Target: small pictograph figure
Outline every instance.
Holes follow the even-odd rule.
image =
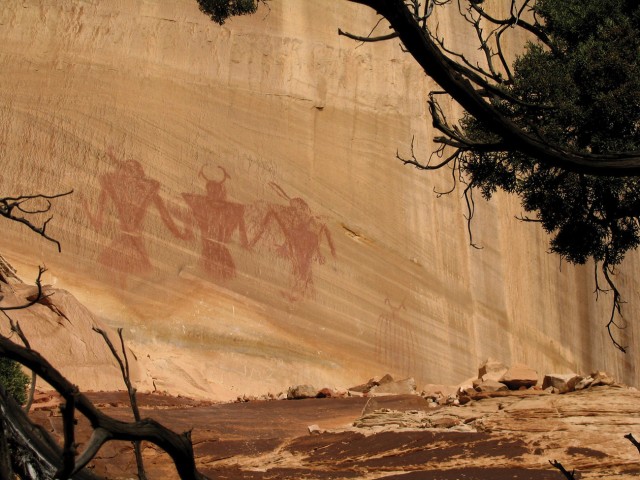
[[[408,321],[405,320],[402,311],[406,311],[404,301],[396,306],[392,304],[389,298],[385,298],[384,304],[388,306],[388,311],[379,315],[376,336],[376,356],[379,362],[383,364],[392,372],[404,375],[417,375],[415,362],[416,343],[413,331]]]
[[[244,248],[248,248],[248,242],[244,218],[245,206],[228,200],[225,184],[226,180],[231,178],[223,167],[218,166],[222,173],[222,180],[218,181],[211,180],[204,175],[204,165],[199,174],[206,182],[206,193],[202,194],[183,193],[182,195],[189,207],[195,219],[200,232],[201,242],[201,260],[205,271],[222,281],[235,277],[236,269],[232,255],[227,245],[231,242],[233,235],[238,232],[240,245]]]
[[[336,250],[329,229],[318,217],[313,215],[307,203],[302,198],[292,198],[287,195],[280,186],[272,182],[269,184],[279,196],[288,201],[288,205],[282,205],[272,204],[268,206],[266,213],[257,230],[256,236],[251,242],[250,247],[254,246],[269,229],[274,228],[279,230],[284,241],[281,245],[276,246],[277,254],[291,263],[291,287],[290,292],[283,292],[283,296],[292,302],[314,294],[313,275],[313,261],[323,265],[326,260],[321,250],[321,240],[325,238],[333,258],[336,258]]]
[[[152,205],[156,207],[164,224],[174,236],[183,239],[188,238],[190,232],[181,232],[173,220],[160,195],[160,183],[146,176],[142,166],[138,161],[132,159],[124,160],[117,159],[110,148],[106,153],[115,163],[114,170],[99,177],[100,191],[95,216],[84,200],[84,207],[90,221],[96,230],[103,230],[104,211],[110,201],[115,208],[118,229],[111,243],[99,256],[100,263],[115,270],[118,275],[121,285],[125,285],[127,276],[131,274],[140,275],[148,273],[151,269],[151,265],[143,237],[144,219],[148,210]]]

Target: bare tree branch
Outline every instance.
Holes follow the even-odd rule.
[[[481,6],[476,3],[470,2],[470,7],[478,13],[481,17],[495,25],[503,25],[507,27],[519,26],[536,36],[536,38],[548,47],[553,50],[554,46],[544,31],[540,27],[538,23],[532,24],[522,19],[521,16],[525,9],[528,5],[529,1],[527,0],[520,9],[517,15],[514,15],[513,11],[515,2],[512,2],[511,15],[508,19],[498,19],[486,13],[486,12]]]
[[[553,467],[557,469],[564,475],[567,480],[576,480],[575,477],[575,470],[570,471],[572,472],[567,471],[563,465],[559,462],[556,460],[552,460],[554,461],[549,460],[549,462]]]
[[[486,127],[502,138],[508,148],[534,158],[546,166],[557,167],[570,171],[595,175],[616,176],[640,175],[640,152],[620,152],[609,154],[597,154],[573,151],[534,136],[520,128],[510,119],[503,114],[479,92],[479,86],[485,87],[486,81],[467,68],[449,59],[423,29],[403,0],[348,0],[354,3],[368,6],[384,17],[398,35],[404,47],[414,58],[428,75],[468,112],[483,123]]]
[[[371,43],[389,40],[393,39],[398,37],[398,34],[394,32],[386,35],[373,37],[369,36],[360,36],[349,33],[342,30],[338,28],[338,35],[343,36],[358,41],[366,43]]]
[[[68,402],[75,396],[75,408],[87,418],[94,429],[102,429],[108,432],[108,440],[139,441],[148,441],[160,447],[170,455],[176,467],[181,479],[188,479],[199,480],[207,478],[199,472],[195,464],[190,432],[186,432],[180,435],[163,426],[155,420],[147,419],[129,423],[113,419],[100,411],[81,393],[49,363],[46,359],[36,352],[20,346],[3,337],[0,337],[0,355],[16,361],[34,371],[55,389]]]
[[[640,442],[637,441],[633,435],[633,434],[630,433],[624,436],[624,438],[627,438],[638,450],[640,454]]]
[[[41,301],[45,297],[43,294],[41,279],[43,274],[47,271],[45,267],[41,266],[40,265],[37,277],[35,281],[35,284],[37,288],[37,292],[27,303],[16,306],[0,307],[0,311],[8,311],[25,309],[30,307]]]
[[[142,421],[137,403],[136,390],[133,386],[130,380],[130,373],[128,359],[122,333],[123,329],[119,327],[117,331],[120,341],[122,355],[124,360],[119,355],[105,331],[99,328],[93,327],[94,331],[101,335],[108,346],[113,356],[117,361],[120,367],[122,377],[126,386],[135,421]],[[146,475],[141,450],[141,443],[137,441],[133,442],[134,450],[138,472],[138,476],[139,480],[146,480]]]
[[[65,404],[60,405],[60,409],[62,414],[63,424],[64,443],[62,455],[63,465],[56,473],[56,478],[69,478],[75,470],[75,458],[76,454],[75,433],[75,394],[71,394]]]
[[[473,184],[471,183],[466,186],[464,192],[464,196],[467,207],[467,215],[465,215],[467,222],[467,227],[470,245],[472,247],[476,249],[481,249],[484,248],[474,243],[473,238],[471,223],[473,218],[475,214],[475,202],[473,196]]]
[[[61,251],[61,245],[59,241],[49,236],[46,230],[49,223],[53,217],[49,217],[40,225],[33,223],[30,219],[20,215],[20,213],[27,215],[32,215],[46,213],[50,211],[52,207],[51,200],[72,194],[73,190],[67,192],[53,195],[49,195],[39,194],[0,198],[0,215],[8,219],[15,221],[24,225],[31,230],[56,245],[59,251]],[[44,201],[46,207],[31,209],[27,206],[32,202],[37,202]]]
[[[612,326],[621,329],[626,328],[617,324],[615,320],[616,314],[622,318],[621,307],[622,301],[620,293],[610,275],[612,268],[605,260],[602,265],[602,271],[609,287],[609,291],[613,292],[612,308],[610,318],[606,326],[609,336],[615,347],[623,353],[626,353],[627,347],[622,346],[615,338],[612,331]]]

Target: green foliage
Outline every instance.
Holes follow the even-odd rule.
[[[201,11],[210,16],[212,20],[219,24],[223,24],[227,18],[232,16],[250,14],[255,13],[257,9],[257,0],[197,0]]]
[[[544,31],[550,39],[551,47],[531,43],[513,65],[514,83],[508,87],[509,94],[524,102],[500,101],[496,106],[522,129],[550,143],[582,152],[605,153],[640,150],[640,3],[635,0],[538,0],[535,9],[544,24]],[[551,250],[570,262],[581,264],[591,258],[607,265],[618,265],[628,250],[636,248],[640,242],[640,180],[636,178],[595,177],[547,167],[532,158],[513,151],[486,152],[470,151],[463,155],[460,165],[474,188],[478,188],[486,199],[499,189],[519,195],[524,209],[535,214],[534,218],[552,235]],[[474,118],[466,116],[461,123],[466,135],[476,141],[498,141]]]
[[[19,364],[12,360],[6,358],[0,357],[0,382],[9,394],[13,396],[16,401],[20,404],[25,404],[27,397],[27,387],[30,379],[23,373]]]

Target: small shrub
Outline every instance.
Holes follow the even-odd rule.
[[[20,364],[12,360],[5,358],[0,358],[0,382],[9,394],[21,405],[25,403],[27,399],[27,387],[29,383],[29,378],[21,369]]]
[[[223,24],[228,17],[238,15],[243,15],[255,13],[257,9],[257,0],[197,0],[201,11],[209,15],[216,23]]]

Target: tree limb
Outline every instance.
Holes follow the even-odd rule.
[[[68,403],[75,394],[75,408],[88,419],[94,429],[102,428],[107,431],[113,440],[134,441],[150,441],[168,453],[176,466],[180,478],[186,480],[201,480],[207,478],[197,470],[193,454],[190,432],[186,432],[180,435],[163,426],[155,420],[147,419],[129,423],[114,419],[101,412],[65,378],[43,357],[35,351],[24,348],[0,336],[0,355],[16,361],[35,372],[55,389]]]
[[[368,6],[387,19],[394,31],[398,33],[404,47],[414,58],[427,74],[467,111],[502,139],[507,147],[534,158],[549,167],[557,167],[573,172],[604,176],[629,176],[640,175],[640,152],[623,152],[608,154],[595,154],[572,151],[539,139],[524,131],[480,95],[467,75],[451,68],[453,62],[447,58],[415,19],[403,0],[349,0],[350,2]]]
[[[61,245],[59,241],[48,235],[46,228],[53,217],[50,217],[39,226],[27,218],[15,213],[20,212],[29,215],[40,214],[49,212],[52,206],[51,200],[72,194],[73,190],[63,193],[51,195],[38,194],[32,195],[25,195],[14,197],[8,197],[0,198],[0,215],[8,219],[15,221],[24,225],[28,228],[56,245],[59,251],[61,251]],[[30,209],[24,206],[31,201],[44,201],[46,206],[43,208]]]
[[[94,331],[101,335],[108,346],[113,356],[117,361],[120,367],[122,377],[126,386],[135,421],[140,421],[141,417],[137,403],[136,390],[133,386],[130,380],[130,373],[128,359],[122,333],[123,329],[119,327],[117,331],[120,340],[121,350],[124,360],[122,360],[105,331],[99,328],[93,327]],[[137,441],[133,443],[137,467],[139,480],[146,480],[146,475],[141,450],[141,443]]]
[[[553,467],[557,469],[564,475],[567,480],[576,480],[575,477],[575,470],[570,471],[572,472],[567,471],[563,465],[559,462],[556,460],[552,460],[554,461],[549,460],[549,462]]]
[[[358,41],[366,43],[371,43],[389,40],[398,37],[398,34],[394,32],[389,34],[375,37],[367,36],[360,36],[349,33],[342,30],[338,28],[338,35],[343,36]]]
[[[624,438],[627,438],[638,450],[640,454],[640,442],[637,441],[633,435],[633,434],[630,433],[624,436]]]

